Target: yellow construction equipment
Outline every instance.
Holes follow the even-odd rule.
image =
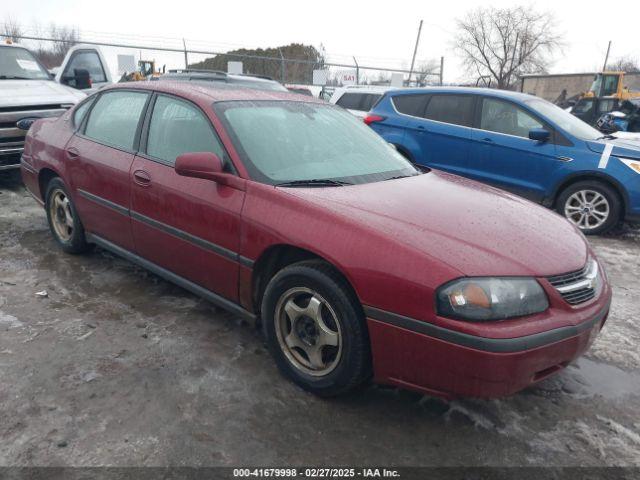
[[[121,81],[138,81],[151,80],[161,75],[160,70],[156,71],[155,64],[155,60],[138,60],[137,67],[136,71],[124,75]]]
[[[624,85],[624,78],[625,72],[617,71],[606,71],[595,75],[594,80],[588,92],[584,93],[584,97],[592,98],[609,97],[621,100],[626,100],[632,98],[640,98],[640,92],[631,92],[628,87]]]
[[[585,93],[581,95],[576,103],[572,108],[571,113],[586,122],[595,125],[600,117],[604,114],[611,112],[619,108],[622,103],[627,100],[640,98],[640,92],[632,91],[624,84],[624,78],[625,72],[619,71],[604,71],[595,75],[594,80],[589,90]]]

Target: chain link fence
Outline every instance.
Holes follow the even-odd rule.
[[[368,85],[390,85],[393,79],[395,85],[415,85],[442,84],[443,58],[439,65],[423,63],[424,68],[413,71],[398,65],[398,60],[391,59],[381,60],[363,58],[329,55],[313,47],[297,44],[267,49],[232,49],[212,48],[202,42],[158,37],[123,36],[97,32],[69,37],[62,39],[36,30],[13,34],[15,39],[42,57],[49,52],[58,52],[75,44],[84,44],[101,47],[115,81],[125,72],[118,70],[118,54],[131,54],[139,60],[154,60],[160,70],[191,68],[227,71],[228,62],[242,62],[243,73],[267,76],[288,85],[336,87],[345,84]],[[49,59],[45,65],[52,67]]]

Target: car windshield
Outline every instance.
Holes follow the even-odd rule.
[[[602,137],[602,133],[570,113],[551,103],[540,99],[534,99],[525,102],[528,106],[555,125],[571,135],[584,140],[594,140]]]
[[[354,116],[332,105],[286,101],[234,101],[216,103],[215,108],[223,119],[252,177],[257,181],[274,185],[296,182],[303,187],[306,181],[328,181],[317,185],[360,184],[419,174],[415,168],[390,145]]]
[[[45,70],[31,53],[27,49],[16,47],[0,47],[0,80],[5,79],[50,79],[49,73]]]

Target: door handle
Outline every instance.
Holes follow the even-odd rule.
[[[151,178],[148,172],[147,172],[143,170],[137,170],[133,172],[134,181],[135,183],[142,186],[149,186],[151,182]]]
[[[71,147],[66,150],[66,155],[69,160],[72,160],[78,157],[79,157],[80,154],[78,150],[74,147]]]
[[[418,128],[416,129],[422,132],[425,132],[426,130],[425,126],[419,125],[415,128]]]
[[[488,137],[487,137],[483,139],[483,142],[490,143],[494,143],[492,139]]]

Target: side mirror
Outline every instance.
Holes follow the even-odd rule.
[[[223,171],[223,162],[216,154],[209,152],[193,152],[179,155],[176,160],[174,169],[178,175],[189,177],[211,180],[221,184],[228,185],[233,176]]]
[[[548,130],[541,128],[534,128],[529,131],[529,138],[532,140],[537,141],[542,143],[547,142],[550,138],[550,133]]]
[[[85,69],[74,69],[75,88],[80,89],[88,89],[92,87],[91,77],[89,71]]]

